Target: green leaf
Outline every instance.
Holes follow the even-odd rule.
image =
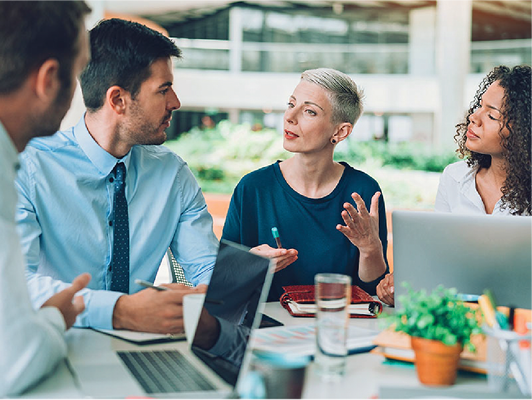
[[[442,342],[447,345],[454,345],[457,343],[457,339],[456,335],[448,333],[442,338]]]
[[[434,322],[434,318],[433,315],[427,314],[423,315],[421,315],[417,320],[417,324],[416,322],[417,327],[421,330],[430,325]]]

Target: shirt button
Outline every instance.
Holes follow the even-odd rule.
[[[111,183],[114,182],[114,178],[111,177],[109,180]]]
[[[113,224],[113,222],[111,221],[109,221],[109,226],[112,226]]]

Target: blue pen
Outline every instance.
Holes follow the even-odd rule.
[[[271,232],[272,230],[272,234],[276,242],[278,248],[281,249],[282,247],[282,245],[280,239],[278,230],[276,227],[272,227]]]

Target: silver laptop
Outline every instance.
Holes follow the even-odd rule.
[[[532,217],[477,215],[460,215],[444,213],[404,211],[394,211],[392,215],[393,227],[393,249],[395,296],[396,308],[401,306],[399,296],[406,293],[406,289],[400,283],[404,281],[409,282],[414,290],[425,289],[429,291],[441,284],[448,288],[455,287],[459,293],[466,295],[481,295],[485,289],[492,289],[497,305],[512,306],[531,309],[531,297],[532,243],[531,239],[532,225]]]
[[[68,360],[78,380],[83,394],[92,397],[119,397],[142,396],[174,398],[179,397],[191,398],[226,397],[233,395],[249,364],[250,354],[249,338],[252,330],[259,324],[262,309],[271,285],[270,260],[250,253],[248,248],[223,240],[219,247],[217,258],[191,349],[183,342],[143,346],[135,346],[123,341],[113,339],[112,348],[101,348],[109,345],[109,341],[91,335],[92,343],[80,342],[71,344]],[[211,332],[206,314],[217,318],[222,327],[218,343],[225,345],[206,346],[203,339]]]

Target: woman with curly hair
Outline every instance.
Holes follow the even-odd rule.
[[[458,145],[457,153],[465,160],[454,163],[446,167],[440,179],[435,205],[435,211],[468,214],[521,215],[531,215],[531,66],[517,66],[511,69],[505,66],[500,66],[493,69],[482,81],[464,121],[458,124],[455,139]],[[394,283],[393,274],[387,274],[376,288],[378,297],[384,302],[390,305],[394,305]]]
[[[435,211],[473,214],[531,215],[531,68],[527,66],[517,66],[511,69],[502,65],[493,69],[482,82],[471,105],[465,121],[457,125],[456,141],[459,146],[457,152],[465,160],[449,165],[442,174],[436,199]]]

